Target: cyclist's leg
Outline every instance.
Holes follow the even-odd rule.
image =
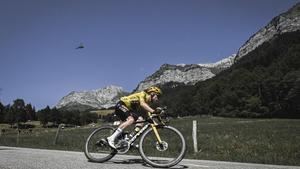
[[[137,133],[141,130],[140,129],[144,126],[144,123],[140,121],[143,121],[145,119],[141,116],[138,116],[137,121],[136,119],[136,123],[134,129],[130,134],[130,137],[132,137]]]
[[[130,115],[129,115],[126,120],[127,121],[122,122],[119,126],[118,128],[122,129],[123,130],[134,123],[135,121],[134,117],[133,117]]]
[[[115,113],[122,121],[118,128],[112,135],[107,138],[107,140],[109,144],[112,148],[116,148],[114,144],[115,139],[122,133],[125,128],[129,126],[133,123],[134,123],[135,119],[132,115],[128,108],[121,102],[118,102],[115,109]]]
[[[140,127],[141,129],[144,125],[144,123],[140,122],[142,123],[136,123],[135,127]],[[143,121],[145,119],[141,116],[140,115],[136,121],[137,122]]]
[[[119,102],[116,107],[116,111],[115,113],[122,121],[118,128],[122,129],[123,130],[135,122],[138,118],[138,116],[134,112],[129,110],[125,105],[123,102]]]

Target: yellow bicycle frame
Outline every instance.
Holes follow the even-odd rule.
[[[157,124],[153,119],[154,124],[151,124],[151,126],[154,132],[158,142],[161,143],[162,141],[158,132],[157,127],[156,129]],[[151,113],[149,112],[148,111],[148,116],[151,117]]]

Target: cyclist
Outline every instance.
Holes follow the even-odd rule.
[[[117,129],[111,136],[107,137],[107,141],[110,147],[116,149],[114,142],[117,137],[122,133],[125,128],[131,125],[136,121],[139,119],[140,113],[139,113],[141,108],[151,113],[158,113],[159,109],[155,110],[149,106],[149,103],[157,102],[162,92],[160,88],[154,86],[152,87],[146,89],[146,90],[139,92],[123,97],[121,97],[119,102],[116,104],[115,109],[115,114],[120,118],[122,122],[121,123],[118,127]]]

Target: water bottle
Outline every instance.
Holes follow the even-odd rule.
[[[136,133],[137,133],[141,130],[141,126],[135,126],[135,128],[130,134],[131,139]]]

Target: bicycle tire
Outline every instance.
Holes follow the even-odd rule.
[[[147,129],[143,135],[141,137],[139,144],[139,151],[141,156],[145,162],[154,167],[168,168],[176,165],[184,158],[186,151],[186,143],[184,138],[182,134],[176,128],[169,126],[162,126],[157,128],[160,136],[163,142],[166,142],[167,148],[164,149],[166,150],[158,150],[157,145],[155,147],[154,144],[156,140],[156,137],[152,128]],[[169,150],[170,150],[170,152],[162,152]],[[148,151],[151,153],[146,153],[146,151]],[[171,159],[170,156],[174,156]],[[155,152],[155,148],[156,150],[158,152]]]
[[[111,148],[110,148],[108,144],[101,144],[101,147],[99,143],[99,142],[101,139],[105,139],[112,134],[115,130],[113,127],[109,126],[103,126],[105,127],[101,127],[93,131],[89,136],[86,141],[84,149],[84,153],[88,160],[92,162],[100,162],[98,163],[104,162],[109,160],[117,154],[117,151]]]

